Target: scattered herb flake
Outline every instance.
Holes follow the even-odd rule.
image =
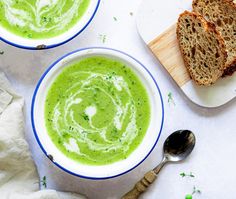
[[[188,174],[187,174],[183,172],[179,174],[181,175],[179,176],[184,177],[190,177],[194,178],[195,177],[193,173],[191,172]]]
[[[47,181],[46,176],[43,176],[42,180],[38,181],[40,182],[35,182],[38,183],[44,187],[45,188],[47,188]]]
[[[43,176],[43,180],[41,180],[41,182],[45,189],[47,188],[47,180],[46,176]]]
[[[133,16],[133,12],[128,13],[131,15],[129,16]]]
[[[27,38],[32,38],[32,34],[31,33],[27,35],[29,37]]]
[[[0,53],[0,55],[3,55],[4,53],[5,52],[1,50]]]
[[[117,21],[117,18],[115,17],[113,17],[114,21]]]
[[[197,194],[195,193],[200,194],[201,194],[201,191],[194,186],[193,189],[192,195]]]
[[[87,116],[84,112],[84,114],[82,114],[83,119],[87,121],[89,121],[89,119],[88,114]]]
[[[174,106],[175,104],[172,93],[170,91],[168,94],[168,101],[169,105],[171,102]]]
[[[99,37],[103,44],[104,42],[105,44],[107,36],[104,34],[100,34]]]

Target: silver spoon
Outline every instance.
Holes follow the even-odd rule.
[[[180,130],[171,134],[166,140],[163,147],[164,154],[162,162],[156,167],[152,170],[145,174],[143,178],[138,182],[135,184],[134,188],[123,196],[122,199],[137,199],[142,193],[146,191],[146,190],[155,180],[160,171],[166,163],[171,162],[178,162],[184,160],[192,151],[195,145],[196,140],[194,135],[191,131],[187,130]]]

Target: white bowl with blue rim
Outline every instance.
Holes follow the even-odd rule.
[[[75,37],[79,35],[90,23],[94,17],[98,9],[100,2],[100,0],[90,0],[89,6],[88,7],[84,14],[73,27],[72,27],[65,32],[57,36],[44,39],[39,39],[25,38],[17,35],[0,26],[0,40],[1,40],[13,46],[21,48],[33,50],[42,49],[46,49],[53,48],[66,43],[71,40]]]
[[[63,170],[73,175],[89,179],[96,179],[94,180],[106,179],[122,175],[130,171],[139,165],[147,158],[154,148],[158,141],[162,130],[164,119],[164,107],[161,92],[156,81],[148,69],[140,62],[131,56],[123,52],[114,49],[97,47],[87,48],[74,51],[60,58],[50,66],[42,76],[37,85],[33,97],[32,102],[31,113],[32,127],[37,141],[42,150],[49,159],[57,166]],[[121,61],[131,68],[135,74],[139,77],[147,91],[150,101],[151,114],[149,127],[140,145],[129,155],[127,159],[116,162],[111,164],[99,166],[93,166],[81,164],[65,156],[54,144],[48,134],[46,129],[44,117],[44,108],[47,91],[57,76],[61,73],[64,68],[73,63],[87,57],[91,57],[92,56],[103,56]]]

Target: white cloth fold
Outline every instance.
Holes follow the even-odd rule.
[[[23,98],[15,93],[7,79],[4,74],[0,72],[0,198],[3,199],[78,199],[85,198],[77,194],[67,193],[58,192],[54,190],[39,190],[39,177],[37,172],[36,167],[31,157],[28,144],[24,137],[24,117],[23,110],[24,102]]]

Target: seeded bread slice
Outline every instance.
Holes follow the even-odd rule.
[[[216,82],[218,78],[222,76],[225,66],[227,55],[225,45],[223,40],[219,33],[216,31],[215,27],[212,23],[208,22],[201,16],[195,13],[186,11],[181,14],[178,20],[177,27],[177,37],[182,55],[186,66],[193,80],[199,85],[204,85],[208,86]]]
[[[236,71],[236,5],[233,0],[193,0],[193,11],[201,15],[208,21],[215,24],[217,31],[219,31],[225,42],[227,52],[228,56],[226,64],[226,69],[224,72],[223,76],[230,75],[235,71]]]

